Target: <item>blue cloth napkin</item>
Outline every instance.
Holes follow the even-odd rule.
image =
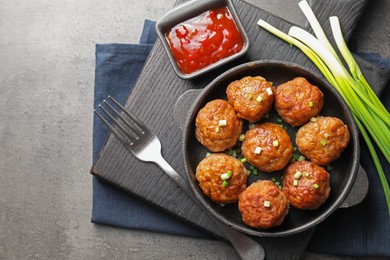
[[[356,256],[376,255],[385,256],[390,256],[390,219],[387,212],[383,192],[372,161],[366,149],[363,144],[361,162],[367,172],[370,183],[370,190],[368,195],[362,203],[355,207],[347,209],[339,209],[329,218],[318,226],[308,247],[308,251],[320,253]],[[151,206],[144,202],[93,177],[93,199],[92,222],[126,228],[146,230],[202,238],[212,238],[207,234]],[[154,22],[146,20],[141,38],[140,44],[100,44],[96,46],[96,61],[94,102],[95,106],[109,95],[114,96],[119,102],[124,103],[132,88],[156,39],[156,34],[154,30]],[[94,117],[93,142],[93,159],[95,159],[108,133],[107,129],[98,119]],[[389,110],[390,104],[390,89],[386,88],[381,95]],[[382,164],[386,173],[390,173],[390,168],[382,157]],[[382,66],[390,68],[390,62],[384,64],[382,59]]]

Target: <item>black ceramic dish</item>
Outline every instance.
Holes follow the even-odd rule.
[[[176,73],[180,78],[187,79],[191,79],[204,74],[227,63],[244,55],[249,50],[249,39],[240,21],[234,6],[231,0],[195,0],[186,2],[176,7],[167,13],[156,22],[156,30],[160,40]],[[227,6],[243,38],[243,46],[240,52],[234,54],[195,72],[188,74],[181,72],[170,49],[168,41],[165,37],[165,33],[174,26],[191,18],[195,17],[206,11],[214,9],[222,6]]]
[[[359,166],[359,159],[360,151],[358,139],[358,131],[348,107],[336,90],[326,82],[318,78],[314,73],[307,70],[302,66],[291,63],[275,61],[257,61],[240,65],[225,72],[214,80],[198,95],[190,109],[183,128],[183,148],[185,164],[189,181],[195,195],[208,210],[218,219],[228,225],[242,232],[252,235],[264,237],[274,237],[290,235],[306,230],[318,224],[328,217],[331,213],[340,207],[353,185]],[[227,99],[225,91],[228,83],[246,76],[257,76],[262,76],[273,83],[275,87],[297,76],[305,77],[310,82],[319,87],[324,94],[325,104],[320,116],[334,116],[341,119],[348,127],[351,135],[351,142],[340,158],[332,163],[331,178],[331,193],[326,203],[316,210],[300,210],[291,208],[282,225],[266,230],[254,229],[244,224],[236,203],[223,206],[213,202],[206,196],[202,192],[195,177],[197,165],[205,156],[208,151],[195,139],[195,119],[198,112],[207,102],[217,98]],[[271,173],[260,172],[258,176],[250,175],[248,179],[248,185],[260,179],[274,179],[279,182],[283,171]],[[295,146],[295,134],[298,128],[294,128],[283,122],[287,127],[290,137]],[[275,119],[279,117],[273,108],[268,118],[263,120],[280,123]]]

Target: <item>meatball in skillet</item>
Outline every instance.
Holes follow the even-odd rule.
[[[237,142],[242,130],[242,120],[238,118],[235,111],[231,105],[225,100],[218,99],[209,102],[198,112],[195,125],[196,126],[195,131],[196,138],[200,143],[213,152],[218,152],[223,151],[234,146]]]
[[[247,161],[262,171],[269,172],[280,170],[286,166],[292,156],[293,148],[290,138],[286,131],[280,126],[274,123],[266,122],[254,127],[246,132],[244,141],[243,141],[241,149],[243,154]]]
[[[238,195],[246,189],[247,174],[243,163],[237,159],[224,153],[216,153],[208,156],[201,161],[197,167],[196,172],[196,177],[203,192],[207,196],[216,203],[226,204],[236,202],[238,198]]]
[[[261,119],[271,110],[273,103],[275,94],[275,90],[271,83],[267,81],[263,77],[259,76],[254,77],[248,76],[238,80],[234,81],[229,84],[226,91],[228,98],[229,103],[232,104],[239,118],[245,119],[251,122],[255,122]]]
[[[313,162],[319,165],[325,166],[340,157],[342,153],[346,148],[350,140],[350,134],[348,128],[340,119],[333,117],[325,117],[319,116],[310,121],[299,129],[296,135],[296,143],[300,152]]]
[[[304,78],[302,77],[297,77],[292,80],[282,84],[276,88],[275,103],[275,108],[282,119],[294,127],[300,126],[306,123],[313,117],[318,115],[322,109],[324,104],[323,94],[319,88],[313,85]]]
[[[247,225],[255,228],[266,229],[280,225],[283,221],[289,210],[289,202],[285,194],[270,180],[262,180],[264,181],[259,181],[252,184],[243,192],[239,195],[238,206],[243,220]]]
[[[322,205],[328,198],[330,191],[330,175],[324,168],[308,161],[301,161],[290,164],[285,170],[283,180],[283,188],[282,190],[289,200],[290,203],[293,207],[301,209],[316,209]]]

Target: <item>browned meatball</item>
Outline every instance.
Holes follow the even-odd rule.
[[[212,152],[219,152],[234,146],[237,142],[242,130],[242,120],[238,118],[232,106],[225,100],[218,99],[208,102],[198,113],[196,119],[196,125],[195,134],[198,141]]]
[[[296,135],[296,143],[299,151],[309,159],[315,163],[323,166],[327,165],[339,157],[346,148],[350,140],[350,134],[348,128],[340,119],[333,117],[324,117],[320,116],[315,118],[300,128]]]
[[[293,147],[290,138],[285,130],[280,126],[276,124],[268,122],[265,122],[254,127],[246,132],[242,147],[242,152],[247,161],[261,170],[265,172],[270,172],[283,169],[289,161],[293,152]]]
[[[232,104],[237,113],[238,117],[245,119],[251,122],[255,122],[260,120],[262,118],[271,110],[274,99],[275,94],[275,90],[271,83],[267,81],[263,77],[259,76],[253,77],[248,76],[238,80],[237,80],[229,84],[226,91],[228,98],[230,104]]]
[[[276,90],[275,101],[275,107],[278,113],[283,119],[293,127],[302,125],[309,121],[313,117],[318,115],[322,109],[324,104],[323,94],[319,88],[313,85],[304,78],[302,77],[297,77],[292,80],[278,86]]]
[[[196,172],[196,177],[203,192],[206,195],[215,202],[224,204],[236,202],[238,198],[238,195],[246,189],[247,174],[243,163],[237,159],[224,153],[216,153],[208,156],[201,161],[197,167]]]
[[[283,179],[283,188],[282,190],[289,200],[291,205],[296,208],[303,209],[315,209],[322,205],[327,199],[331,190],[330,185],[330,177],[328,172],[322,167],[308,161],[301,161],[297,162],[294,162],[285,169],[285,173]]]
[[[264,181],[259,181],[252,184],[243,192],[239,196],[238,206],[241,213],[244,223],[252,227],[257,228],[265,229],[280,225],[283,221],[289,210],[289,203],[285,194],[270,180],[262,180]]]

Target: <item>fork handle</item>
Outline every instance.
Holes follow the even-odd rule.
[[[259,259],[257,260],[265,259],[265,251],[262,245],[257,242],[248,236],[226,225],[218,220],[206,209],[203,211],[216,223],[223,233],[233,246],[236,250],[240,257],[244,260]],[[204,205],[201,204],[195,197],[188,183],[184,180],[182,176],[176,172],[170,164],[161,156],[161,157],[155,160],[155,163],[174,181],[198,206],[204,209]]]

